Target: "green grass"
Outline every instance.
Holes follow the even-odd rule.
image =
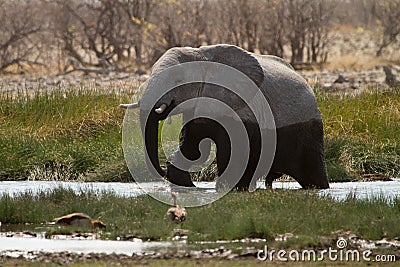
[[[325,149],[329,178],[334,181],[349,180],[358,180],[362,174],[380,174],[389,177],[400,177],[400,88],[392,88],[392,91],[380,92],[374,90],[368,91],[358,96],[343,96],[324,93],[317,93],[317,102],[322,113],[324,121]]]
[[[122,124],[124,112],[117,107],[120,102],[129,102],[133,92],[110,92],[100,88],[73,88],[65,89],[57,88],[52,91],[46,91],[30,95],[23,91],[16,95],[0,94],[0,180],[23,180],[28,179],[49,180],[116,181],[132,181],[122,153]],[[400,216],[400,199],[396,199],[389,205],[383,197],[370,200],[356,200],[350,195],[346,201],[340,202],[318,197],[311,191],[271,191],[263,190],[251,194],[232,192],[218,201],[203,207],[188,209],[189,217],[182,228],[188,231],[189,241],[262,237],[271,242],[272,238],[280,234],[291,233],[298,237],[281,244],[275,242],[275,247],[308,247],[323,246],[324,237],[332,237],[337,230],[350,231],[360,237],[367,239],[393,238],[400,236],[400,228],[396,222]],[[400,89],[384,92],[369,91],[358,96],[340,96],[317,92],[317,100],[324,119],[325,147],[328,172],[331,181],[355,180],[362,179],[364,174],[380,174],[392,177],[400,177]],[[176,226],[170,223],[165,216],[168,206],[146,196],[135,198],[119,197],[112,193],[84,192],[77,194],[72,191],[59,188],[49,192],[42,192],[37,195],[26,193],[14,197],[0,196],[0,216],[3,226],[22,224],[24,229],[28,227],[25,223],[39,224],[50,221],[54,218],[72,212],[84,212],[107,223],[107,231],[100,233],[103,239],[134,237],[153,240],[169,240],[174,234]],[[45,227],[47,234],[67,233],[77,229]],[[182,262],[156,261],[148,263],[152,266],[168,266]],[[183,262],[188,267],[194,262]],[[211,261],[212,266],[221,262]],[[166,129],[168,135],[174,129]],[[237,261],[241,266],[247,262]],[[81,266],[92,266],[85,263]]]
[[[124,112],[117,107],[121,101],[127,102],[132,93],[127,91],[123,96],[117,92],[108,92],[100,89],[92,90],[85,88],[67,90],[56,89],[52,91],[37,92],[34,96],[21,92],[16,95],[0,94],[0,180],[38,179],[63,180],[89,179],[102,180],[129,180],[129,173],[124,163],[121,144],[121,128]]]
[[[206,206],[194,208],[188,208],[188,220],[183,224],[183,229],[189,230],[188,237],[190,241],[203,240],[229,240],[245,238],[265,238],[270,241],[279,234],[291,233],[298,237],[290,246],[297,247],[319,246],[321,237],[329,237],[337,230],[350,231],[360,237],[375,240],[385,237],[392,238],[400,236],[400,227],[397,222],[400,215],[400,198],[388,203],[383,196],[370,200],[358,200],[350,196],[344,202],[339,202],[327,197],[319,197],[312,191],[259,190],[254,193],[232,192],[218,201]],[[33,195],[29,193],[25,193],[12,197],[6,195],[0,196],[0,216],[3,224],[22,224],[29,223],[38,224],[50,221],[54,218],[71,212],[84,212],[103,221],[107,226],[107,231],[102,233],[102,238],[109,239],[123,238],[128,236],[132,236],[146,240],[167,240],[174,236],[174,230],[177,226],[169,221],[166,217],[168,206],[153,199],[149,196],[129,197],[121,197],[111,193],[101,193],[92,191],[76,193],[70,190],[60,188]],[[49,233],[60,230],[54,229],[48,229]]]
[[[0,180],[67,180],[96,181],[132,181],[122,153],[122,120],[125,112],[117,107],[120,102],[129,102],[134,90],[126,92],[111,91],[103,88],[81,88],[56,88],[31,94],[24,90],[16,94],[4,93],[0,95]],[[400,88],[385,92],[369,91],[358,96],[340,96],[317,92],[317,99],[324,121],[326,158],[329,177],[331,181],[360,180],[364,174],[376,174],[392,177],[400,176]],[[196,179],[208,179],[216,174],[211,170],[207,170],[202,177]],[[173,128],[166,128],[166,134],[176,134]],[[135,140],[131,140],[131,145],[136,145]],[[162,160],[166,155],[160,155]],[[166,142],[170,142],[167,137]]]

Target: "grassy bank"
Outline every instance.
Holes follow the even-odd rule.
[[[110,92],[100,88],[59,88],[51,91],[46,91],[30,95],[22,91],[18,95],[0,94],[0,180],[36,180],[128,181],[131,179],[123,157],[121,142],[121,128],[124,112],[117,107],[120,102],[128,102],[133,92]],[[331,181],[364,179],[363,175],[373,174],[391,177],[400,176],[400,94],[400,89],[387,92],[368,92],[356,97],[345,97],[322,93],[317,93],[317,100],[324,119],[326,156],[329,176]]]
[[[121,126],[124,113],[117,106],[122,102],[129,102],[130,92],[109,92],[102,89],[79,88],[61,89],[39,92],[32,96],[22,92],[16,95],[6,94],[0,94],[0,180],[36,179],[43,180],[117,180],[122,181],[130,179],[122,154],[121,139]]]
[[[188,233],[189,240],[228,240],[244,238],[266,238],[270,243],[278,234],[291,233],[298,237],[284,246],[304,247],[324,245],[323,237],[332,237],[335,230],[350,231],[360,237],[368,239],[377,240],[383,237],[390,238],[398,237],[400,233],[400,227],[397,222],[400,215],[400,198],[388,204],[383,197],[370,200],[358,200],[351,197],[341,203],[326,197],[318,197],[315,192],[307,191],[261,190],[254,193],[230,193],[218,201],[206,206],[188,209],[189,216],[183,227]],[[0,215],[3,225],[32,223],[38,224],[50,221],[54,218],[72,212],[85,212],[95,218],[101,219],[107,226],[106,232],[102,232],[102,238],[109,239],[132,237],[154,240],[167,240],[173,237],[173,229],[178,226],[171,223],[166,217],[168,206],[155,200],[148,196],[142,196],[135,198],[120,197],[112,193],[84,192],[77,194],[69,190],[59,188],[49,192],[43,192],[36,195],[25,193],[12,198],[6,195],[0,196]],[[51,234],[61,230],[54,226],[49,226],[46,231]]]
[[[369,91],[357,96],[343,96],[324,93],[317,93],[317,101],[323,116],[324,122],[325,146],[326,158],[329,176],[331,180],[337,181],[344,180],[355,180],[362,179],[370,174],[378,176],[382,175],[388,177],[400,177],[400,88],[394,88],[388,92]]]

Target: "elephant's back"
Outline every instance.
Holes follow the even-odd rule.
[[[303,77],[296,72],[293,67],[282,59],[274,56],[254,55],[256,57],[263,69],[265,78],[264,81],[260,87],[266,97],[274,116],[276,127],[279,128],[300,123],[309,121],[315,119],[321,120],[322,118],[316,102],[315,96],[312,90]]]

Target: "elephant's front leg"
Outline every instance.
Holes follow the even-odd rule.
[[[167,180],[173,184],[179,186],[189,187],[193,187],[195,186],[192,182],[191,180],[190,173],[179,168],[174,165],[174,158],[175,152],[171,157],[166,163],[167,170],[166,175]]]
[[[204,134],[202,134],[202,129],[197,126],[195,122],[189,122],[183,127],[179,147],[169,158],[167,162],[167,172],[166,176],[169,181],[174,184],[180,186],[191,187],[195,186],[191,180],[190,174],[188,170],[191,166],[190,161],[195,161],[203,163],[207,160],[211,150],[211,141],[208,139],[203,139],[208,137]],[[199,149],[200,144],[203,154]]]
[[[231,170],[229,171],[233,176],[242,173],[241,177],[236,177],[231,181],[217,181],[217,189],[226,187],[233,188],[237,190],[242,191],[248,190],[259,161],[261,148],[261,138],[258,127],[251,124],[245,124],[247,134],[248,135],[242,138],[249,138],[249,147],[243,147],[243,152],[245,149],[249,149],[248,153],[247,165],[244,170],[238,167],[242,164],[237,164],[233,163],[230,167]],[[218,171],[219,177],[225,172],[230,160],[231,154],[231,149],[230,138],[227,132],[222,128],[217,140],[217,159]],[[225,182],[227,185],[221,184]],[[233,144],[237,146],[240,144]],[[236,121],[231,123],[237,123]]]

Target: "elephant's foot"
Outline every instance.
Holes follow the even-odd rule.
[[[304,189],[325,189],[329,188],[329,184],[325,167],[324,161],[316,156],[313,158],[311,153],[305,153],[309,159],[314,159],[315,160],[310,162],[315,163],[315,166],[309,162],[306,162],[297,169],[289,173],[302,187]]]
[[[182,170],[174,166],[171,162],[167,162],[166,165],[167,165],[167,169],[166,176],[167,180],[175,185],[179,186],[190,187],[195,187],[195,186],[191,180],[191,178],[189,172],[185,171]]]
[[[315,176],[308,180],[309,179],[295,179],[299,182],[303,189],[325,189],[329,188],[329,183],[327,179],[322,175],[318,176]],[[305,177],[304,175],[303,177]]]
[[[329,188],[329,184],[327,175],[323,153],[314,150],[308,149],[304,149],[303,154],[303,159],[307,159],[309,160],[304,160],[300,170],[299,168],[297,175],[294,175],[294,177],[299,177],[298,181],[304,189],[325,189]]]
[[[298,165],[297,168],[293,168],[289,171],[284,173],[289,175],[295,179],[299,183],[303,189],[325,189],[329,188],[329,184],[326,171],[325,166],[323,161],[319,162],[316,160],[314,160],[316,166],[313,166],[307,162],[302,165]]]

